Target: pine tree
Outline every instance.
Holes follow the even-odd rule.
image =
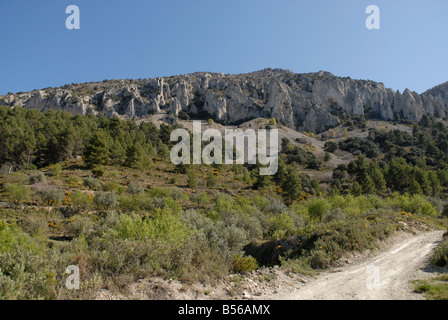
[[[109,155],[111,162],[112,165],[116,165],[119,166],[123,165],[126,159],[126,152],[120,141],[116,140],[115,139],[109,151]]]
[[[432,193],[432,189],[428,177],[427,172],[422,169],[418,167],[414,167],[414,178],[417,183],[418,181],[418,183],[421,188],[421,189],[425,195],[429,195]]]
[[[282,156],[279,156],[278,159],[278,166],[277,171],[274,175],[274,179],[275,183],[279,186],[281,186],[286,178],[287,174],[286,164]]]
[[[369,174],[370,178],[374,181],[375,187],[379,192],[383,192],[385,190],[386,186],[386,182],[382,171],[378,164],[372,161],[369,165]]]
[[[388,168],[386,178],[388,185],[394,189],[399,190],[404,190],[409,187],[412,179],[412,167],[408,165],[404,159],[400,158],[401,159],[392,159]]]
[[[409,189],[409,193],[411,193],[413,195],[417,194],[422,195],[423,195],[423,191],[419,183],[415,180],[413,180],[410,185]]]
[[[253,186],[254,189],[261,190],[265,189],[271,185],[271,176],[267,175],[261,175],[259,174],[260,168],[258,165],[257,168],[253,170],[255,170],[255,175],[254,173],[255,178],[255,182]]]
[[[371,177],[367,175],[364,180],[362,184],[362,192],[365,194],[371,194],[375,193],[375,186],[374,182],[371,178]]]
[[[126,151],[126,156],[125,165],[132,168],[140,168],[144,167],[146,163],[146,159],[147,155],[145,151],[142,146],[138,143],[128,147]]]
[[[363,191],[360,185],[357,181],[355,181],[352,186],[351,190],[351,194],[356,197],[360,196],[361,194],[362,196]]]
[[[437,175],[434,171],[430,171],[428,174],[428,178],[432,189],[432,195],[436,196],[439,193],[440,189],[440,183],[439,179]]]
[[[289,166],[287,169],[287,174],[285,179],[281,186],[283,199],[284,199],[286,204],[290,205],[293,204],[296,199],[300,196],[302,189],[302,181],[297,172],[295,166]]]
[[[100,134],[95,134],[88,142],[85,149],[83,156],[83,160],[87,167],[92,167],[96,165],[103,165],[107,163],[108,159],[108,149],[104,137]]]

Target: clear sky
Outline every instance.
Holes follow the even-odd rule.
[[[448,81],[448,0],[213,0],[0,0],[0,39],[2,46],[0,53],[0,94],[59,86],[66,84],[128,78],[149,78],[205,71],[235,74],[256,71],[267,67],[288,69],[298,73],[326,70],[336,75],[378,81],[393,89],[402,91],[407,88],[420,93],[438,84]],[[80,30],[66,30],[66,6],[74,4],[80,8]],[[367,6],[374,4],[380,8],[380,30],[368,30],[365,26]]]

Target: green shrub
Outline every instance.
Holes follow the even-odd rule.
[[[33,252],[37,252],[37,246],[30,236],[22,232],[22,231],[18,226],[11,224],[8,225],[5,221],[0,221],[0,254],[8,253],[20,250]]]
[[[86,177],[88,178],[84,178],[83,183],[86,186],[91,190],[92,190],[96,191],[100,189],[101,185],[100,181],[96,178],[92,177]]]
[[[77,191],[72,194],[71,195],[71,202],[73,207],[78,209],[81,210],[87,210],[91,208],[93,204],[93,196],[89,196],[88,194],[78,191]]]
[[[279,258],[282,268],[287,272],[294,272],[294,273],[306,275],[310,276],[314,276],[316,275],[316,271],[312,268],[310,264],[309,259],[306,258],[290,259],[280,256]]]
[[[42,256],[44,248],[39,246],[29,235],[24,233],[19,227],[12,225],[8,225],[4,222],[0,222],[0,299],[4,300],[31,299],[55,299],[56,275],[55,268],[51,265],[50,261]]]
[[[314,199],[308,204],[308,208],[309,214],[312,219],[321,221],[323,216],[330,210],[330,205],[326,199]]]
[[[144,210],[151,210],[155,208],[155,207],[153,203],[153,198],[149,197],[147,194],[143,193],[137,193],[139,194],[131,195],[121,195],[119,201],[120,209],[121,209],[126,212],[130,212]]]
[[[398,210],[403,210],[410,213],[416,214],[420,214],[428,216],[435,217],[439,216],[439,213],[431,202],[421,195],[415,195],[410,196],[408,195],[395,195],[384,200],[389,207],[394,207]]]
[[[7,180],[9,183],[21,185],[27,185],[29,182],[29,176],[21,172],[13,172],[7,176]]]
[[[171,196],[174,200],[178,200],[182,198],[183,195],[182,190],[177,187],[173,187],[172,189],[171,187]]]
[[[259,268],[257,261],[256,260],[256,259],[251,256],[244,256],[241,254],[236,254],[238,255],[234,255],[233,260],[231,264],[231,271],[235,273],[250,272]]]
[[[60,204],[63,202],[64,196],[64,191],[60,189],[54,188],[48,188],[50,189],[45,189],[39,192],[39,195],[42,202],[47,204],[48,205],[55,205]]]
[[[48,230],[48,225],[46,221],[46,220],[39,216],[30,215],[25,217],[22,223],[22,230],[34,237],[38,237],[42,235],[45,236]]]
[[[47,180],[46,176],[41,172],[40,171],[34,174],[29,177],[29,182],[30,184],[41,183],[45,183]]]
[[[4,188],[6,193],[8,194],[8,199],[10,203],[17,204],[20,202],[24,201],[28,201],[30,198],[30,193],[31,191],[29,187],[15,184],[6,184]]]
[[[283,214],[273,216],[271,219],[271,226],[270,235],[273,240],[278,240],[283,239],[287,237],[295,235],[297,232],[297,228],[291,216],[287,213],[281,213]]]
[[[331,257],[328,253],[323,250],[315,250],[311,252],[310,259],[310,265],[315,269],[324,269],[329,267],[332,261]]]
[[[216,186],[218,182],[218,178],[213,174],[211,174],[207,177],[206,182],[206,186],[212,188]]]
[[[438,266],[443,267],[447,266],[448,264],[448,237],[446,237],[437,247],[434,252],[434,255],[432,259],[432,263]]]
[[[184,242],[190,234],[190,231],[187,226],[180,221],[177,216],[173,214],[171,210],[167,209],[156,209],[152,218],[148,219],[143,219],[137,216],[122,215],[120,216],[114,229],[114,236],[121,239],[140,240],[144,240],[148,239],[162,243],[168,243],[174,246],[178,246]]]
[[[227,213],[234,212],[238,209],[237,208],[234,201],[231,196],[227,195],[220,195],[216,200],[212,210],[216,211],[218,213]]]
[[[83,236],[87,236],[94,232],[95,228],[95,223],[93,222],[91,217],[84,215],[77,215],[72,217],[72,221],[69,225],[67,229],[72,235],[76,237]]]
[[[116,193],[115,192],[111,192],[97,191],[96,193],[95,191],[94,204],[97,206],[102,209],[106,209],[106,210],[114,208],[118,206],[119,204]]]
[[[211,202],[211,197],[205,192],[202,192],[198,193],[194,193],[191,198],[192,201],[198,206],[203,207],[209,205]]]
[[[60,174],[62,170],[62,168],[61,164],[57,163],[58,164],[54,164],[51,168],[51,172],[53,177],[59,177]]]
[[[127,185],[127,192],[131,194],[138,194],[144,192],[144,188],[139,184],[131,182]]]
[[[103,166],[97,165],[99,166],[95,166],[92,170],[91,168],[91,171],[94,177],[98,178],[103,176],[106,170],[105,169]]]
[[[190,170],[187,174],[187,186],[190,188],[196,188],[198,185],[199,184],[198,180],[197,175],[193,170]]]
[[[149,191],[149,195],[152,197],[164,198],[167,197],[171,196],[171,188],[163,188],[158,187],[154,188]]]
[[[111,181],[106,183],[105,183],[102,188],[102,191],[110,192],[115,191],[119,192],[117,191],[121,190],[120,185],[116,182]]]
[[[287,206],[280,200],[276,198],[269,198],[268,201],[264,207],[264,209],[263,211],[267,213],[277,214],[281,214],[285,212],[287,210]]]

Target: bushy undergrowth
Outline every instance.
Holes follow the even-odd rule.
[[[443,241],[439,244],[435,250],[434,255],[432,261],[435,265],[442,267],[444,267],[448,266],[448,233],[446,233]]]
[[[22,215],[23,219],[0,223],[0,298],[39,298],[48,299],[86,297],[102,286],[111,290],[122,290],[129,284],[139,279],[155,275],[190,281],[212,281],[231,272],[249,272],[263,265],[280,264],[287,270],[311,274],[317,269],[326,268],[348,251],[370,249],[375,241],[386,237],[403,225],[398,222],[416,219],[431,219],[440,215],[443,207],[421,196],[393,195],[385,199],[375,196],[335,196],[327,198],[314,198],[287,207],[279,198],[258,196],[250,197],[233,197],[223,193],[211,194],[201,191],[189,196],[177,188],[160,188],[144,189],[136,184],[129,184],[123,193],[101,191],[92,177],[92,184],[84,182],[79,190],[65,193],[54,186],[39,192],[40,200],[53,206],[51,211],[33,212],[28,209],[8,212],[2,211],[5,217]],[[82,289],[73,293],[65,288],[65,268],[70,265],[80,266]],[[63,201],[67,203],[66,207],[58,205]],[[263,244],[263,250],[255,244]],[[66,240],[54,241],[62,237]]]

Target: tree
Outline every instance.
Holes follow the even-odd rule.
[[[364,155],[360,155],[355,161],[350,162],[347,169],[348,173],[352,176],[355,176],[357,181],[361,184],[362,184],[362,182],[368,174],[368,170],[369,166]]]
[[[410,185],[409,189],[409,193],[411,193],[413,195],[417,194],[422,195],[423,195],[423,191],[419,183],[415,180],[413,180]]]
[[[254,174],[255,178],[255,182],[253,186],[254,189],[262,190],[265,189],[271,185],[271,176],[267,175],[261,175],[259,174],[260,166],[256,166],[258,167],[252,171],[256,173]]]
[[[390,163],[386,173],[386,177],[387,185],[396,190],[400,190],[402,191],[409,187],[412,179],[412,167],[407,164],[403,157],[398,159],[391,159]]]
[[[322,194],[322,190],[320,186],[319,181],[316,179],[312,179],[311,182],[311,186],[314,190],[314,194],[318,196],[320,196]]]
[[[257,162],[253,167],[251,171],[251,176],[254,181],[255,181],[252,187],[252,188],[260,190],[266,189],[267,188],[271,185],[272,181],[272,176],[268,175],[260,175],[260,172],[261,168],[266,167]]]
[[[418,167],[414,167],[413,172],[414,170],[414,178],[417,183],[418,181],[418,183],[421,188],[421,189],[425,195],[428,195],[432,193],[430,181],[429,180],[426,171]]]
[[[293,204],[296,199],[300,196],[302,189],[302,181],[297,172],[295,166],[289,166],[287,169],[287,174],[285,179],[281,186],[282,190],[282,195],[285,203],[289,205]]]
[[[131,168],[143,168],[147,163],[147,155],[145,151],[140,143],[136,143],[136,144],[129,146],[126,151],[126,156],[125,165]]]
[[[112,165],[120,166],[123,165],[126,159],[126,151],[125,149],[120,142],[116,139],[115,139],[109,151],[109,155],[110,159]]]
[[[166,160],[169,159],[170,155],[170,151],[166,145],[164,143],[160,142],[158,146],[157,153],[157,155],[161,158]]]
[[[107,145],[105,139],[102,134],[94,134],[87,144],[83,156],[83,160],[87,167],[91,168],[95,165],[105,165],[108,160],[108,150]]]
[[[444,169],[439,169],[437,172],[437,176],[440,182],[440,184],[446,187],[448,187],[448,170]]]
[[[355,181],[352,186],[351,190],[351,194],[356,197],[360,196],[361,194],[362,196],[363,191],[360,184],[356,181]]]
[[[386,187],[386,181],[384,177],[383,173],[379,165],[375,162],[371,162],[369,165],[369,175],[372,180],[374,184],[376,189],[380,192],[384,191]]]
[[[273,179],[274,177],[274,182],[279,186],[281,186],[286,178],[287,174],[287,167],[285,162],[282,156],[279,156],[278,159],[278,165],[277,172],[274,174]]]
[[[331,140],[327,142],[326,142],[324,147],[326,151],[332,153],[336,152],[339,148],[338,144],[335,141]]]
[[[370,176],[366,176],[362,184],[362,190],[364,194],[373,194],[375,191],[375,185],[373,181]]]
[[[281,140],[281,153],[287,153],[289,150],[290,140],[288,138],[284,137]]]
[[[430,183],[432,190],[432,195],[436,196],[439,193],[440,189],[440,183],[439,179],[437,175],[434,171],[430,171],[428,174],[429,183]]]

